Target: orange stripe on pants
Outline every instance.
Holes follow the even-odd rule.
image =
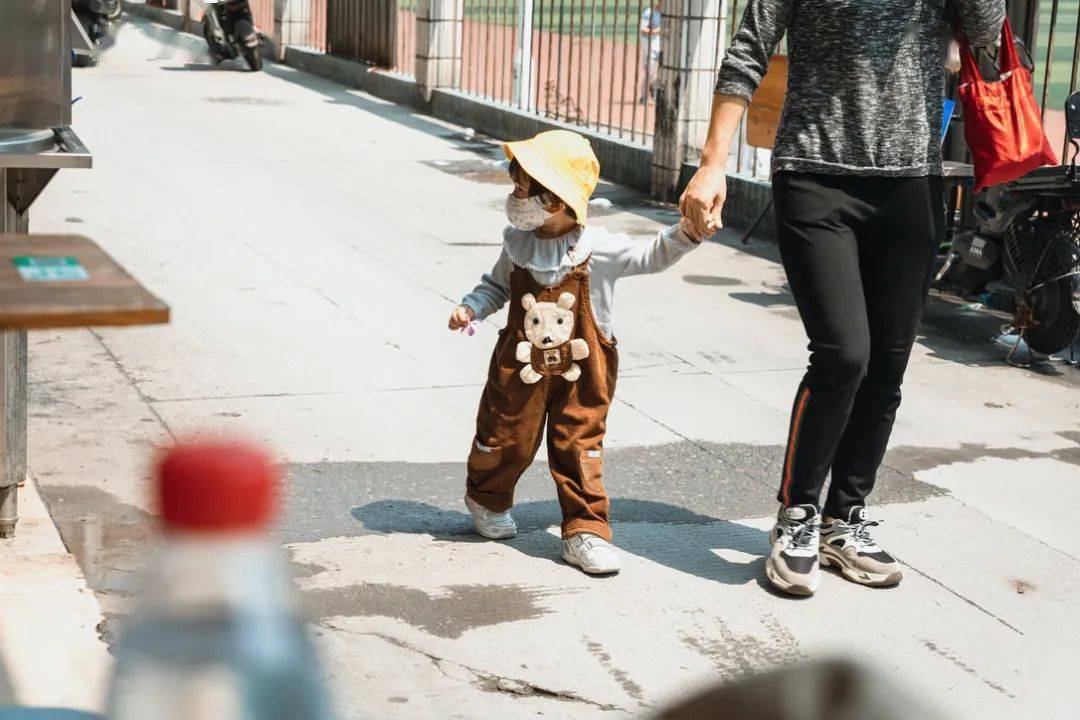
[[[804,413],[809,397],[809,389],[804,387],[800,393],[792,419],[790,433],[787,446],[787,454],[785,462],[784,473],[781,492],[785,506],[790,503],[790,487],[792,480],[792,470],[799,432]]]

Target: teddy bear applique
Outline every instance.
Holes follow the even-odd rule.
[[[519,342],[516,351],[516,359],[525,364],[519,374],[525,384],[534,384],[543,378],[558,375],[571,382],[575,381],[581,376],[581,368],[575,361],[589,357],[589,347],[585,340],[572,337],[575,324],[574,314],[570,310],[577,301],[573,293],[563,292],[556,302],[538,302],[532,294],[525,294],[522,299],[522,304],[526,312],[524,326],[525,334],[528,340]]]

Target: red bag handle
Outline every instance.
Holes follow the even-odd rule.
[[[1022,67],[1009,21],[1006,16],[1003,24],[1001,34],[1001,51],[998,57],[998,65],[999,73],[1004,75]],[[965,37],[961,44],[961,84],[985,83],[976,61],[973,48]]]

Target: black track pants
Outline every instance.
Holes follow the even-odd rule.
[[[823,510],[825,515],[846,518],[851,507],[865,504],[887,445],[901,397],[900,388],[926,298],[936,245],[944,220],[941,177],[898,178],[779,173],[772,180],[780,249],[787,276],[809,340],[810,362],[794,402],[779,498],[782,505],[819,504],[825,479],[831,467],[832,479]]]

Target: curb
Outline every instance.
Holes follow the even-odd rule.
[[[103,704],[105,685],[113,660],[96,630],[103,617],[99,603],[87,584],[77,561],[66,549],[32,478],[28,477],[20,495],[20,521],[15,539],[0,541],[0,650],[0,705],[44,706],[99,711]]]

